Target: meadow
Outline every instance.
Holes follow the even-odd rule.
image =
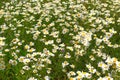
[[[120,80],[120,0],[4,0],[0,2],[0,80]]]

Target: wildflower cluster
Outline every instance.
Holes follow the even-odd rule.
[[[120,0],[12,0],[9,2],[1,2],[0,9],[0,75],[0,79],[5,80],[85,80],[114,80],[114,77],[112,73],[113,71],[120,73],[120,49],[119,51],[120,45],[120,27],[119,29],[120,23]]]

